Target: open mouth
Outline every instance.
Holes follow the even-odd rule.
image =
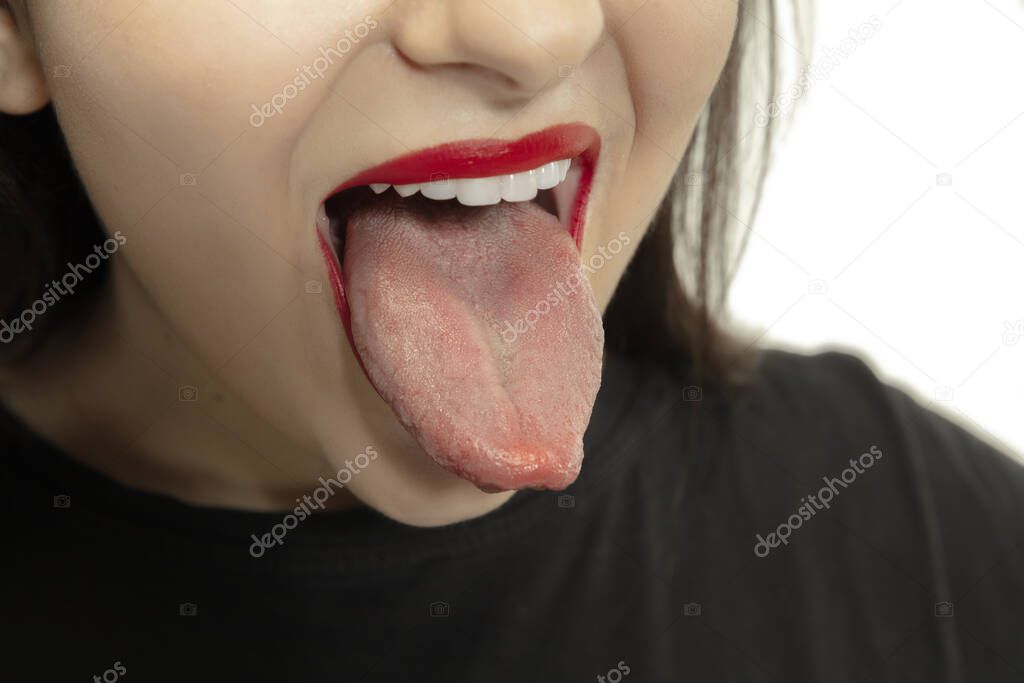
[[[514,141],[479,140],[448,144],[404,156],[361,173],[332,192],[318,209],[317,227],[340,317],[352,348],[370,382],[423,449],[436,463],[488,491],[528,488],[565,488],[577,477],[582,460],[582,440],[600,381],[603,334],[600,315],[579,262],[586,207],[599,149],[597,132],[581,123],[550,128]]]

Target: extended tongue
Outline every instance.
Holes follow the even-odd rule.
[[[602,322],[572,238],[556,219],[534,203],[505,203],[473,209],[389,196],[363,205],[348,220],[343,261],[346,294],[351,316],[351,337],[370,381],[422,447],[438,464],[488,491],[527,488],[563,489],[576,479],[583,458],[582,443],[600,381],[603,340]]]

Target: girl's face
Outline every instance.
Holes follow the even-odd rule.
[[[31,19],[28,25],[77,168],[107,231],[124,235],[112,284],[132,315],[158,314],[235,400],[287,438],[297,454],[313,452],[337,469],[370,446],[380,456],[348,483],[362,501],[403,522],[430,524],[481,514],[506,500],[508,493],[487,493],[431,463],[371,385],[347,342],[318,235],[318,210],[334,189],[363,172],[400,156],[444,143],[483,139],[511,141],[564,124],[589,125],[601,140],[580,245],[582,261],[601,264],[587,273],[597,307],[603,311],[682,157],[702,107],[716,82],[733,36],[737,4],[716,0],[209,0],[30,0],[14,8]]]

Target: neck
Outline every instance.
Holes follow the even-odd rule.
[[[130,272],[113,259],[111,278],[85,323],[60,332],[28,360],[0,373],[0,399],[29,427],[74,458],[132,488],[163,494],[197,505],[262,510],[291,509],[296,499],[316,486],[319,477],[334,475],[328,461],[303,449],[250,410],[221,382],[216,372],[202,364],[183,341],[175,335]],[[345,490],[332,501],[334,507],[349,507],[357,501]]]

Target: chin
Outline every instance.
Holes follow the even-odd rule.
[[[492,512],[514,496],[515,490],[489,492],[454,473],[440,467],[425,454],[415,440],[382,403],[375,406],[363,406],[359,412],[367,422],[361,425],[347,425],[343,431],[338,431],[336,422],[328,428],[319,449],[331,469],[345,468],[346,457],[337,454],[353,454],[365,451],[367,445],[379,454],[370,465],[360,470],[346,485],[347,491],[361,503],[396,522],[417,527],[437,527],[472,519]]]
[[[351,491],[360,501],[396,522],[417,527],[439,527],[480,517],[496,510],[512,497],[516,491],[485,492],[470,482],[434,466],[430,465],[423,469],[417,468],[412,472],[392,471],[384,465],[371,482],[368,478],[352,485]],[[425,460],[422,452],[397,453],[396,458],[404,460]]]

